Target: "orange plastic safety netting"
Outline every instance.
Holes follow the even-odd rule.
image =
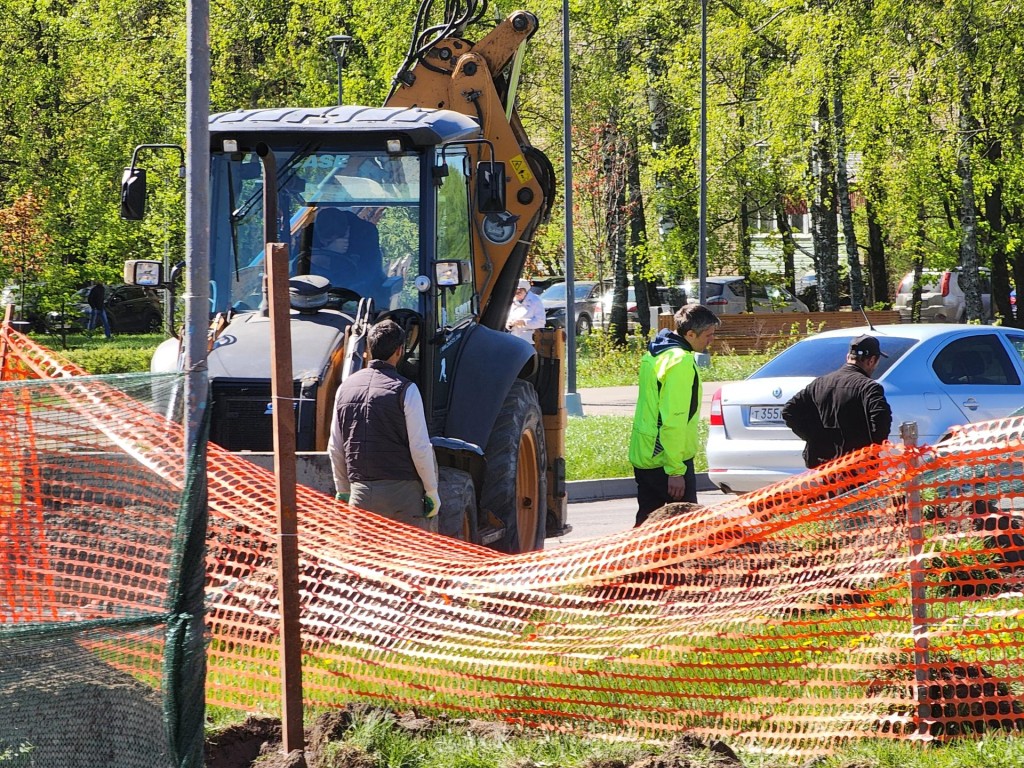
[[[496,717],[524,724],[593,734],[661,739],[687,732],[764,752],[800,756],[831,751],[847,740],[865,737],[933,739],[952,735],[1024,729],[1024,562],[1024,419],[974,426],[938,448],[890,445],[858,452],[822,469],[711,508],[680,508],[674,516],[600,539],[562,544],[544,552],[512,556],[401,526],[301,487],[298,494],[304,697],[308,706],[332,706],[366,698],[399,706]],[[278,711],[279,695],[273,475],[211,444],[208,455],[209,522],[206,543],[207,703],[248,711]],[[18,405],[18,388],[3,390],[8,431],[46,421],[40,411],[67,409],[105,438],[133,486],[184,490],[180,430],[104,377],[52,380],[50,393],[29,409]],[[155,558],[146,548],[124,547],[125,534],[89,536],[85,559],[101,560],[107,575],[71,585],[60,578],[60,502],[42,482],[26,548],[33,556],[2,597],[17,609],[0,614],[4,629],[37,621],[75,622],[96,617],[64,610],[68,604],[92,606],[102,582],[119,584]],[[98,641],[79,645],[125,673],[156,686],[154,640],[128,636],[113,654]],[[23,337],[10,333],[4,369],[42,377],[76,372]],[[5,466],[46,467],[44,442],[27,438],[0,448]],[[82,466],[74,482],[100,500],[112,479]],[[108,610],[141,610],[156,597],[133,586]],[[140,514],[132,525],[161,547],[161,522]],[[11,518],[11,489],[4,488],[3,520]]]

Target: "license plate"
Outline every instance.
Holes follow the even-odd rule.
[[[782,415],[783,406],[777,405],[775,406],[750,406],[748,424],[785,424]]]

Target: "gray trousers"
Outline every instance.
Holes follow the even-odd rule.
[[[423,502],[424,492],[422,484],[419,480],[398,480],[392,481],[382,480],[365,482],[352,482],[350,490],[350,503],[354,506],[380,515],[384,517],[405,523],[427,531],[437,532],[437,517],[429,519],[423,517]]]

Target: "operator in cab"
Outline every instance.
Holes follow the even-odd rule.
[[[326,277],[334,289],[349,289],[363,297],[372,297],[378,308],[387,307],[389,297],[384,289],[385,276],[378,232],[375,225],[358,217],[353,213],[335,208],[324,208],[319,210],[314,222],[313,245],[310,255],[309,273]]]

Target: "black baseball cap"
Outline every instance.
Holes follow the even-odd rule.
[[[860,357],[874,357],[879,356],[887,358],[889,356],[880,351],[880,344],[876,337],[864,334],[852,339],[850,347],[850,352]]]

